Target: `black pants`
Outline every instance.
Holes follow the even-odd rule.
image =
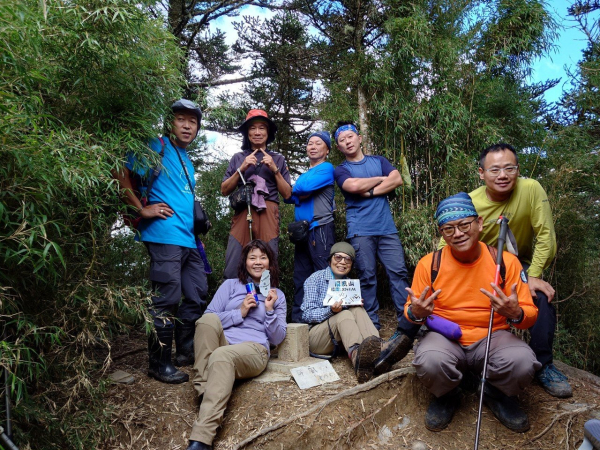
[[[153,291],[157,294],[152,297],[152,304],[150,311],[154,319],[155,326],[171,326],[173,317],[181,320],[194,321],[201,317],[207,305],[206,299],[208,290],[207,281],[202,260],[197,249],[167,244],[148,243],[146,245],[151,259],[150,276]]]
[[[531,337],[530,342],[530,347],[534,352],[538,361],[544,366],[553,361],[553,343],[557,320],[555,306],[551,303],[549,303],[546,295],[540,291],[536,291],[537,297],[533,299],[535,304],[538,309],[538,316],[534,325],[529,329]]]
[[[330,250],[335,242],[335,226],[333,222],[316,227],[309,231],[309,237],[307,242],[299,243],[295,245],[294,263],[294,272],[293,277],[295,289],[294,290],[294,299],[291,318],[292,322],[298,323],[302,323],[302,315],[301,306],[303,301],[304,291],[303,285],[307,278],[315,272],[323,269],[329,266],[328,258]]]

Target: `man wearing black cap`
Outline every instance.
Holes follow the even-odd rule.
[[[242,151],[235,154],[231,159],[221,185],[222,195],[227,196],[246,183],[251,182],[255,185],[250,208],[250,218],[247,208],[237,211],[233,218],[225,258],[224,279],[237,278],[237,267],[243,246],[250,242],[250,223],[252,227],[252,238],[266,241],[277,258],[278,252],[279,222],[279,193],[286,200],[292,195],[291,181],[285,158],[280,154],[267,149],[267,145],[274,141],[277,127],[264,110],[254,109],[247,114],[246,119],[238,129],[243,135]]]
[[[203,263],[197,248],[193,219],[194,193],[191,189],[195,187],[194,168],[185,150],[197,136],[201,119],[201,109],[188,99],[181,99],[172,104],[172,120],[168,121],[170,128],[164,137],[151,139],[148,146],[157,153],[162,153],[159,176],[154,179],[146,207],[134,194],[129,176],[131,170],[144,178],[148,178],[151,170],[147,162],[137,160],[133,155],[129,155],[128,162],[121,173],[116,174],[127,203],[136,209],[141,218],[136,239],[145,243],[151,259],[150,274],[154,294],[150,311],[153,317],[156,334],[149,337],[149,375],[160,381],[173,384],[186,382],[189,378],[187,374],[176,369],[171,361],[172,340],[175,332],[176,350],[176,366],[192,365],[194,357],[193,344],[195,323],[206,307],[207,281]]]

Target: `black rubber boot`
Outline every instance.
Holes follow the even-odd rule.
[[[452,391],[439,397],[433,399],[430,403],[425,416],[425,425],[428,430],[436,432],[445,429],[451,421],[456,410],[460,403],[460,394],[461,392],[459,388],[454,388]]]
[[[506,395],[496,388],[486,383],[484,391],[484,403],[492,412],[497,419],[506,427],[515,432],[526,432],[530,427],[527,414],[521,408],[516,396],[510,397]]]
[[[178,370],[174,367],[171,361],[173,334],[174,327],[156,327],[156,335],[151,334],[148,341],[149,345],[149,366],[148,375],[162,382],[170,384],[179,384],[189,381],[189,376],[185,373]]]
[[[205,444],[199,441],[194,441],[190,440],[188,448],[185,450],[212,450],[213,446]]]
[[[387,341],[382,344],[382,349],[379,356],[374,364],[374,375],[377,376],[389,371],[393,365],[403,359],[409,352],[412,348],[414,340],[405,334],[398,334],[395,338]]]
[[[178,367],[194,365],[194,347],[195,321],[189,321],[183,320],[175,324],[175,334],[176,356],[173,364]]]

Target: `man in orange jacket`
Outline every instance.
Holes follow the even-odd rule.
[[[435,280],[432,281],[434,253],[426,255],[418,263],[405,308],[405,316],[414,323],[424,323],[430,314],[436,322],[450,321],[455,329],[452,337],[442,329],[438,332],[430,331],[421,339],[415,351],[414,365],[418,376],[435,397],[429,406],[425,421],[426,427],[433,431],[440,431],[448,425],[459,403],[460,395],[459,385],[465,373],[470,370],[480,377],[483,368],[491,306],[495,311],[484,397],[484,401],[503,425],[516,432],[523,432],[530,428],[527,415],[520,407],[516,398],[532,380],[535,373],[541,366],[529,346],[510,332],[510,326],[526,330],[535,323],[538,311],[533,302],[522,266],[515,256],[507,252],[503,253],[505,272],[502,287],[493,284],[496,266],[492,251],[479,238],[482,231],[482,219],[477,213],[470,197],[462,192],[440,202],[435,215],[440,232],[447,245],[442,249]]]

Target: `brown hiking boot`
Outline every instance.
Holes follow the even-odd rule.
[[[379,338],[375,336],[369,336],[351,352],[350,357],[359,383],[363,383],[367,381],[372,377],[374,368],[374,363],[381,351],[381,342]]]
[[[374,364],[374,375],[377,376],[389,371],[393,365],[403,359],[411,349],[413,345],[413,339],[404,334],[399,334],[394,338],[383,343],[380,354]]]

